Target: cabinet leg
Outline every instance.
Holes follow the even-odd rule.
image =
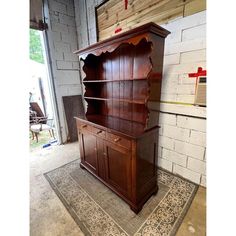
[[[130,206],[130,209],[137,214],[142,210],[142,207],[138,207]]]
[[[153,195],[156,195],[158,193],[159,187],[157,185],[153,193]]]

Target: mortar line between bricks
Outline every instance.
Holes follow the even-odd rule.
[[[201,117],[192,115],[180,114],[181,113],[168,112],[158,111],[161,113],[170,114],[178,116],[183,116],[187,117],[196,118],[204,120],[207,120],[206,117]],[[149,110],[157,111],[158,110],[152,109]]]

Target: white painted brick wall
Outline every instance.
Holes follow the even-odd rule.
[[[158,165],[163,168],[174,173],[176,173],[198,184],[205,186],[206,178],[206,162],[205,158],[206,146],[206,124],[206,119],[189,117],[185,115],[164,113],[160,113],[159,125],[161,126],[162,132],[159,136],[159,149],[161,149],[158,156]],[[203,115],[201,112],[198,114]],[[184,169],[180,168],[184,166]],[[169,113],[171,110],[169,108]],[[182,110],[180,108],[179,112]],[[191,115],[191,111],[189,114]]]
[[[171,34],[168,35],[165,41],[166,44],[172,44],[174,43],[181,42],[182,32],[181,30],[176,30],[178,31],[172,31]]]
[[[65,3],[61,3],[57,1],[51,0],[50,0],[50,4],[49,7],[50,5],[50,10],[51,10],[65,14],[66,14],[66,5]]]
[[[179,128],[181,127],[167,125],[163,125],[163,136],[164,136],[178,140],[184,141],[188,142],[189,141],[190,131],[189,129]]]
[[[167,24],[161,25],[172,33],[167,36],[165,44],[164,57],[163,79],[161,100],[167,102],[177,102],[193,104],[194,102],[195,94],[196,78],[189,78],[188,73],[192,73],[197,71],[198,67],[203,67],[201,68],[206,69],[206,11],[205,11],[186,17],[177,19]],[[173,75],[176,75],[176,77],[173,81]]]
[[[56,42],[61,42],[62,40],[61,33],[59,32],[52,32],[53,41]]]
[[[205,186],[206,178],[206,162],[205,158],[206,142],[206,108],[194,106],[177,104],[173,104],[173,102],[188,103],[193,104],[195,96],[195,78],[189,78],[188,73],[196,72],[199,66],[206,70],[206,11],[175,20],[169,24],[161,25],[172,32],[166,39],[165,44],[162,88],[161,101],[165,101],[160,105],[160,112],[159,125],[161,126],[159,136],[159,144],[158,165],[167,170],[180,175],[198,184]],[[171,102],[169,104],[165,102]],[[154,110],[155,105],[153,104]]]
[[[69,29],[68,26],[57,22],[52,22],[51,25],[51,30],[54,32],[60,32],[69,33]]]
[[[206,68],[206,62],[204,61],[200,62],[195,62],[182,64],[170,65],[166,65],[164,68],[164,75],[174,74],[178,74],[188,73],[192,73],[197,71],[198,67]],[[165,75],[163,79],[168,79]]]
[[[195,27],[206,23],[206,11],[203,11],[196,14],[186,17],[175,20],[170,23],[165,24],[161,25],[166,29],[172,32],[172,31],[175,32],[178,30],[182,30]]]
[[[204,175],[206,174],[206,162],[202,161],[189,157],[188,156],[187,168],[194,171]]]
[[[166,93],[161,93],[161,100],[163,101],[167,101],[176,100],[176,96],[178,95],[175,94],[168,94],[170,93],[164,94]]]
[[[78,72],[75,70],[57,70],[55,74],[55,79],[58,85],[64,85],[62,84],[66,85],[70,84],[72,88],[74,84],[80,85],[79,84]]]
[[[69,61],[78,62],[78,57],[74,54],[70,52],[69,53],[63,52],[64,58],[65,61]]]
[[[75,18],[71,16],[59,13],[59,19],[61,24],[63,24],[73,26],[75,27]]]
[[[198,184],[200,183],[201,175],[200,173],[195,172],[183,167],[176,164],[174,164],[173,169],[173,173],[177,174],[184,177],[184,178],[188,179],[193,182]]]
[[[71,52],[70,48],[70,44],[69,43],[61,42],[54,42],[54,46],[56,51],[60,52],[64,52],[68,53]]]
[[[192,40],[196,38],[206,38],[206,24],[202,24],[204,25],[200,25],[187,29],[183,30],[182,35],[182,41],[187,41]]]
[[[188,41],[175,43],[173,44],[166,45],[164,51],[165,56],[168,55],[176,53],[180,53],[184,52],[197,50],[201,50],[206,48],[206,39],[202,38],[196,38]]]
[[[79,73],[78,68],[78,57],[73,54],[73,51],[78,48],[77,41],[77,35],[75,23],[74,10],[74,0],[49,0],[49,21],[47,22],[49,26],[48,32],[49,48],[51,56],[52,62],[53,75],[55,83],[55,90],[58,105],[60,124],[61,124],[62,142],[65,142],[67,138],[67,128],[62,99],[62,96],[66,96],[75,95],[81,94],[81,89]]]
[[[58,61],[60,60],[56,61],[58,71],[59,70],[64,70],[73,69],[73,65],[72,62],[66,61]]]
[[[205,132],[201,132],[193,130],[191,130],[190,133],[190,137],[189,142],[193,144],[199,145],[201,146],[206,147],[206,134]]]
[[[173,163],[172,162],[162,158],[159,158],[158,161],[158,166],[160,166],[160,167],[169,171],[172,172],[172,167]]]
[[[159,145],[164,148],[171,150],[174,150],[174,139],[166,137],[167,136],[159,136]]]
[[[202,160],[204,159],[204,156],[205,148],[201,146],[194,145],[189,143],[176,140],[175,141],[175,151],[178,153],[180,153],[197,159]]]
[[[201,177],[201,182],[200,183],[202,186],[206,187],[206,177],[207,176],[203,175]]]
[[[185,101],[185,103],[187,103],[192,104],[194,101],[195,95],[180,94],[177,94],[176,96],[176,100],[177,102],[181,102]]]
[[[168,160],[172,162],[182,166],[185,167],[187,166],[187,156],[185,155],[180,154],[170,150],[163,148],[162,151],[162,156],[163,158]]]
[[[164,65],[179,64],[180,62],[180,53],[176,53],[174,54],[166,55],[164,58]]]
[[[206,61],[206,49],[201,49],[203,50],[199,50],[187,52],[182,52],[180,55],[180,63],[185,63]]]
[[[185,73],[183,74],[179,74],[178,77],[178,83],[179,85],[184,84],[190,84],[194,85],[193,84],[195,85],[196,82],[196,78],[192,77],[189,77],[189,75]]]
[[[64,59],[63,54],[63,52],[53,51],[52,54],[53,59],[57,61],[58,60],[63,60]]]
[[[206,131],[206,120],[204,119],[195,118],[191,117],[183,116],[178,116],[177,119],[177,126],[179,127],[191,129],[204,132]]]
[[[159,122],[160,124],[164,124],[176,126],[177,122],[177,120],[176,115],[164,113],[161,113],[159,116]]]
[[[64,42],[68,43],[72,43],[76,42],[76,34],[74,33],[63,33],[62,31],[61,36],[62,39],[60,39]]]
[[[192,116],[200,118],[206,118],[206,108],[204,107],[192,106],[179,104],[161,103],[160,106],[160,110],[165,113],[180,114],[178,115]],[[155,107],[155,104],[150,105],[154,107]],[[203,124],[205,128],[207,126]]]
[[[181,84],[183,85],[178,85],[176,91],[178,95],[194,95],[195,93],[195,84]]]

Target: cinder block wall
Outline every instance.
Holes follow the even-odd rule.
[[[183,115],[181,111],[181,105],[178,106],[179,112],[180,113],[176,113],[174,107],[168,107],[165,109],[169,113],[161,112],[160,117],[160,123],[159,121],[161,127],[159,135],[159,141],[158,164],[161,167],[171,172],[176,173],[198,184],[205,186],[206,184],[206,120],[204,115],[197,117],[191,117],[192,112],[189,110],[188,115]]]
[[[206,186],[206,109],[199,107],[188,105],[161,103],[160,125],[158,163],[159,166],[172,172],[180,175],[200,185]],[[194,103],[195,86],[196,80],[188,77],[188,73],[196,72],[199,66],[206,70],[206,11],[205,11],[186,17],[177,19],[172,22],[161,26],[172,32],[166,39],[164,62],[164,72],[162,88],[161,100],[165,102],[171,102]]]
[[[171,32],[171,34],[167,36],[165,43],[164,64],[164,70],[162,91],[162,95],[161,100],[164,101],[191,103],[195,102],[194,101],[195,87],[196,78],[189,78],[188,73],[196,72],[198,67],[203,67],[203,69],[206,69],[206,10],[187,17],[177,19],[170,23],[162,25],[160,25]]]
[[[48,0],[47,4],[48,8],[47,15],[47,21],[49,28],[47,31],[48,35],[49,45],[49,49],[51,56],[52,75],[55,85],[55,90],[59,113],[60,124],[61,126],[62,142],[66,142],[68,133],[63,104],[62,97],[63,96],[77,95],[81,94],[81,86],[79,74],[79,70],[78,57],[73,54],[73,51],[78,50],[77,35],[75,21],[75,17],[74,4],[73,0]]]

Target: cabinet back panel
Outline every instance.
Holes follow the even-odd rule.
[[[94,110],[97,114],[107,115],[138,122],[145,123],[147,114],[147,110],[144,104],[148,94],[148,82],[144,79],[146,79],[151,68],[151,61],[148,59],[151,52],[151,43],[143,39],[135,46],[132,44],[122,44],[112,52],[103,53],[99,56],[95,56],[90,53],[85,60],[85,64],[83,68],[86,75],[84,81],[93,80],[109,80],[106,82],[97,82],[85,83],[85,97],[90,97],[96,99],[102,98],[107,100],[103,101],[94,100],[94,103],[89,100],[89,106],[93,106],[93,108],[89,109],[87,114],[92,114]]]

